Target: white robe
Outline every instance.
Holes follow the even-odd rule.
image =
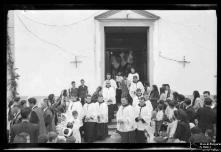
[[[143,107],[141,107],[138,105],[136,105],[134,109],[135,111],[135,118],[140,116],[140,117],[144,119],[145,123],[144,123],[140,120],[137,122],[136,123],[137,129],[142,131],[147,130],[148,130],[148,126],[150,126],[152,114],[152,111],[153,109],[147,105]]]
[[[135,114],[134,108],[130,105],[129,105],[125,107],[121,106],[120,107],[116,115],[117,125],[117,130],[121,132],[125,132],[134,131],[136,129]],[[123,123],[120,123],[120,121],[123,121]]]
[[[69,121],[73,123],[73,129],[72,127],[73,133],[74,138],[75,136],[76,142],[77,143],[81,143],[81,137],[79,128],[82,126],[82,120],[77,119],[79,118],[75,119],[73,116],[72,119]]]
[[[137,95],[133,97],[133,101],[132,106],[134,107],[138,105],[139,103],[139,97]]]
[[[143,84],[139,81],[136,83],[132,82],[129,89],[129,93],[132,98],[134,98],[136,95],[136,91],[138,88],[141,89],[141,93],[143,94],[145,90]]]
[[[117,85],[115,80],[114,79],[110,79],[109,82],[110,80],[111,88],[112,86],[115,90],[116,92]],[[106,82],[107,80],[105,80],[103,84],[103,88],[106,88]]]
[[[136,73],[131,74],[133,73],[129,73],[127,79],[129,82],[130,83],[134,82],[133,81],[133,76],[137,76],[138,81],[139,79],[139,75],[140,74]]]
[[[97,109],[95,103],[89,103],[91,104],[85,103],[83,107],[84,115],[85,116],[88,118],[91,118],[88,120],[85,119],[85,122],[97,122]]]
[[[83,112],[83,107],[80,101],[75,101],[77,102],[71,102],[69,106],[67,111],[70,119],[71,117],[72,119],[72,113],[73,111],[77,111],[78,113],[78,117],[80,121],[80,125],[83,126],[83,122],[82,122],[84,114],[83,115],[84,110]]]
[[[116,104],[116,98],[115,95],[116,97],[116,92],[114,88],[112,87],[106,88],[108,87],[104,87],[102,92],[104,101],[108,104],[106,105],[115,104]],[[111,100],[112,100],[112,103],[109,103],[106,101]]]
[[[106,103],[107,102],[104,102],[100,104],[99,103],[98,101],[96,104],[95,102],[95,105],[97,109],[97,116],[101,117],[100,118],[100,120],[96,123],[108,123],[108,107]]]

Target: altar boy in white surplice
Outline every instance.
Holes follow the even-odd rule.
[[[101,140],[105,139],[108,135],[108,125],[107,127],[108,119],[108,107],[106,103],[107,102],[104,102],[102,94],[101,93],[98,97],[98,102],[95,103],[96,105],[98,115],[97,113],[97,118],[98,122],[97,120],[96,130],[98,131],[96,131],[97,135],[96,133],[97,138],[95,139]]]
[[[121,98],[121,102],[122,104],[119,109],[116,116],[117,122],[117,131],[120,133],[121,137],[121,143],[135,143],[135,131],[136,127],[135,118],[135,113],[134,109],[128,102],[128,98],[129,97],[125,96]]]
[[[96,104],[92,102],[91,101],[91,95],[87,95],[86,100],[86,102],[83,107],[84,113],[84,134],[85,142],[93,142],[95,141],[96,133],[97,113],[98,115],[97,111]]]
[[[135,76],[137,75],[133,76],[133,83],[132,81],[130,85],[129,92],[130,95],[133,99],[136,95],[136,91],[138,88],[141,89],[141,93],[143,94],[145,90],[143,84],[139,81],[138,80],[137,76]]]
[[[70,100],[69,99],[70,103],[67,111],[70,118],[71,117],[72,119],[73,115],[73,111],[77,111],[78,115],[77,118],[79,121],[80,129],[79,127],[82,138],[83,136],[83,115],[84,117],[83,111],[83,107],[80,100],[75,96],[72,96]]]
[[[139,104],[135,106],[135,117],[136,117],[135,119],[137,127],[136,132],[136,143],[145,143],[146,141],[145,132],[147,131],[148,133],[148,129],[150,125],[151,121],[152,113],[152,109],[153,111],[152,107],[150,107],[145,103],[145,99],[146,98],[143,97],[139,98]]]
[[[112,122],[111,121],[114,117],[114,106],[116,103],[116,92],[114,88],[114,87],[111,86],[111,82],[108,80],[106,80],[106,85],[103,89],[103,92],[102,92],[104,100],[107,103],[108,107],[108,122]]]

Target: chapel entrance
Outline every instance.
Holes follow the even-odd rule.
[[[149,82],[148,67],[148,52],[147,48],[148,48],[147,44],[148,40],[148,32],[149,28],[147,27],[104,27],[105,37],[105,73],[111,73],[114,78],[118,72],[120,72],[124,75],[128,76],[128,74],[130,71],[130,67],[133,66],[139,74],[140,76],[140,80],[143,82]]]

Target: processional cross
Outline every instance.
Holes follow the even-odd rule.
[[[77,56],[75,56],[75,60],[70,62],[73,63],[76,65],[76,69],[77,68],[77,64],[80,63],[82,63],[82,61],[77,60]]]

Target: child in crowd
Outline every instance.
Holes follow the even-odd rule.
[[[72,122],[75,117],[76,117],[76,118],[79,122],[80,131],[82,138],[83,136],[83,118],[84,114],[83,107],[79,99],[80,98],[75,97],[77,96],[72,96],[70,100],[71,100],[71,102],[69,106],[68,113],[69,111],[69,115],[71,118],[70,122],[71,120]],[[74,117],[73,113],[74,111],[75,115]]]
[[[155,136],[159,136],[159,134],[163,120],[164,114],[163,109],[163,105],[161,104],[159,104],[157,108],[157,110],[155,122],[156,126],[155,124]]]
[[[68,124],[67,127],[69,127],[69,128],[64,128],[63,133],[63,134],[65,138],[65,142],[68,143],[75,143],[76,141],[75,137],[73,135],[73,131],[74,130],[70,129],[70,126]]]
[[[72,135],[75,139],[75,143],[81,143],[81,137],[79,129],[79,121],[78,123],[77,118],[76,120],[75,117],[76,119],[77,115],[76,117],[77,113],[75,110],[73,113],[73,115],[75,115],[74,121],[70,122],[68,122],[67,127],[68,128],[72,129],[73,135]]]
[[[133,80],[130,84],[129,93],[132,99],[133,98],[136,96],[136,91],[139,87],[141,89],[141,93],[143,94],[145,90],[143,84],[139,81],[137,80],[139,80],[137,76],[135,75],[133,76]]]
[[[140,88],[139,87],[136,91],[136,96],[133,97],[133,101],[132,106],[134,107],[138,105],[139,103],[139,98],[143,97],[142,96],[142,93]]]
[[[136,143],[145,143],[146,141],[145,131],[147,131],[149,127],[151,122],[152,110],[153,110],[152,108],[147,106],[145,102],[145,98],[143,97],[141,97],[138,104],[134,106],[135,113],[136,129],[137,127],[136,132]]]
[[[108,107],[106,102],[104,102],[102,94],[100,94],[98,98],[98,102],[95,103],[97,108],[97,120],[96,131],[97,135],[96,135],[98,140],[103,139],[105,139],[108,135],[108,125],[107,127],[108,119]]]
[[[84,134],[85,142],[93,142],[95,141],[96,133],[97,114],[97,109],[95,103],[91,102],[91,95],[87,95],[86,102],[83,107],[84,113]]]

